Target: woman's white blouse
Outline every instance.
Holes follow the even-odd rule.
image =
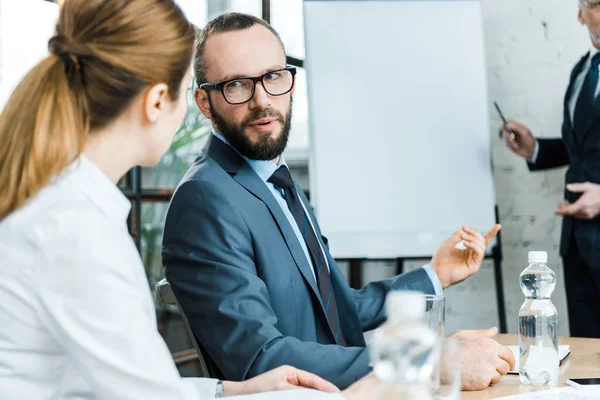
[[[81,157],[70,168],[17,211],[0,222],[0,398],[4,400],[86,399],[129,400],[203,399],[215,397],[216,379],[181,379],[169,351],[157,330],[154,305],[142,262],[125,225],[131,204],[113,183],[88,159]]]

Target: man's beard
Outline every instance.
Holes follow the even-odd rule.
[[[232,146],[244,156],[249,159],[256,160],[271,160],[275,159],[282,154],[286,147],[288,142],[291,125],[292,111],[292,100],[290,97],[290,102],[289,109],[285,117],[279,112],[271,108],[266,108],[252,111],[239,125],[235,125],[229,122],[217,112],[209,98],[209,103],[214,127]],[[257,143],[253,143],[245,133],[245,129],[248,124],[260,118],[276,118],[282,127],[280,135],[274,139],[271,138],[272,134],[271,132],[260,133],[260,137]]]

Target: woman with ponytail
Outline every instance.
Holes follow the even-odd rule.
[[[336,392],[336,388],[315,376],[286,366],[245,382],[220,382],[210,379],[180,379],[169,352],[157,331],[154,307],[141,260],[125,226],[131,205],[115,184],[131,167],[154,165],[167,149],[185,112],[195,30],[172,0],[66,0],[62,6],[54,37],[49,40],[49,55],[30,71],[14,91],[0,116],[0,398],[36,400],[55,399],[138,399],[142,400],[199,399],[304,386]]]

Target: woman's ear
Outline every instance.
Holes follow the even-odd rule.
[[[149,88],[146,93],[143,106],[145,119],[151,124],[155,124],[159,119],[167,104],[168,98],[168,87],[165,83],[160,83]]]

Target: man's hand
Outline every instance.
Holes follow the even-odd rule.
[[[359,380],[353,384],[348,388],[341,393],[343,397],[348,400],[353,400],[368,399],[373,397],[381,388],[381,382],[376,376],[373,372]]]
[[[522,124],[515,121],[507,121],[507,125],[515,135],[514,139],[504,126],[500,128],[503,132],[508,149],[509,148],[516,154],[527,159],[531,159],[535,153],[536,140],[527,127]]]
[[[223,396],[233,396],[237,395],[259,393],[273,391],[288,390],[302,388],[307,388],[314,389],[326,392],[340,392],[336,386],[313,374],[288,366],[282,366],[243,382],[235,382],[227,381],[223,382]]]
[[[502,227],[498,223],[484,236],[474,229],[464,226],[458,230],[448,239],[442,243],[431,260],[430,265],[433,267],[444,289],[467,278],[479,270],[484,257],[486,248]],[[457,249],[456,246],[461,240],[464,241],[465,250]]]
[[[461,386],[462,390],[483,390],[491,384],[498,383],[503,375],[514,369],[515,361],[513,354],[509,349],[492,339],[498,332],[498,328],[494,327],[486,330],[457,331],[451,338],[458,340],[460,344]],[[381,388],[381,383],[372,373],[366,377],[358,381],[349,388],[341,393],[347,400],[369,398]]]
[[[493,327],[488,329],[468,330],[460,330],[455,332],[451,337],[455,339],[461,341],[466,341],[483,337],[487,337],[491,338],[495,336],[498,332],[498,327]]]
[[[462,390],[482,390],[486,388],[491,384],[498,383],[503,375],[514,369],[515,363],[514,355],[511,350],[492,339],[499,331],[495,327],[488,330],[466,331],[460,331],[451,336],[460,341]]]
[[[569,215],[579,219],[589,220],[597,217],[600,213],[600,185],[598,184],[587,182],[582,183],[567,184],[567,190],[576,193],[583,193],[575,203],[571,203],[565,200],[563,203],[559,203],[558,208],[555,213],[558,215]]]

